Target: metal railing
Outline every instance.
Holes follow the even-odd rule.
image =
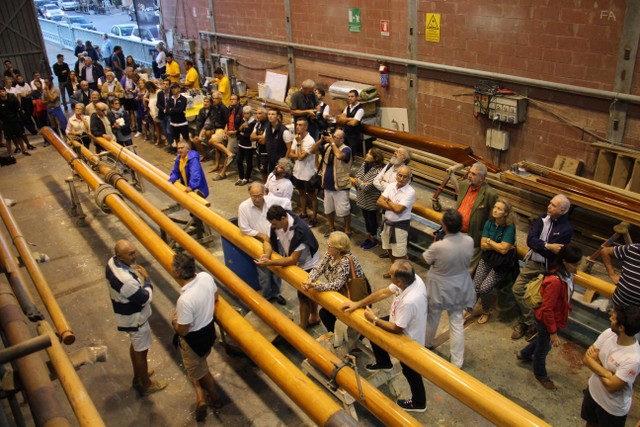
[[[102,38],[104,33],[96,31],[69,26],[51,21],[40,19],[39,20],[44,40],[58,44],[61,48],[74,50],[77,40],[89,41],[95,46],[100,46],[103,42]],[[144,68],[151,68],[151,64],[153,59],[152,54],[155,49],[156,43],[150,42],[142,42],[118,36],[109,33],[109,38],[112,40],[113,44],[121,46],[125,55],[131,55],[137,63]]]

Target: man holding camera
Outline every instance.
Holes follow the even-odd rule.
[[[291,112],[294,122],[301,118],[306,118],[309,122],[308,130],[314,140],[318,140],[319,136],[319,128],[316,119],[316,112],[318,109],[319,103],[314,93],[315,83],[313,80],[308,79],[302,82],[300,90],[291,96]]]
[[[353,158],[351,148],[345,144],[345,134],[343,130],[337,129],[332,136],[323,136],[324,145],[322,147],[323,153],[321,169],[322,182],[322,186],[325,196],[324,203],[326,216],[329,223],[329,228],[324,236],[328,237],[331,232],[335,231],[335,215],[344,218],[344,231],[349,237],[352,235],[349,193],[351,186],[350,174]]]

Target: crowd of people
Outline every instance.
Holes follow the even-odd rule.
[[[180,66],[160,44],[151,76],[106,38],[100,53],[88,42],[78,42],[73,70],[60,53],[53,67],[55,78],[34,72],[30,83],[5,60],[4,86],[0,87],[0,117],[8,154],[33,150],[24,129],[35,135],[41,126],[49,125],[63,136],[79,140],[89,149],[93,137],[103,137],[129,147],[138,136],[177,154],[169,180],[208,198],[210,188],[202,163],[211,160],[212,181],[225,179],[237,168],[236,186],[248,186],[249,198],[238,207],[238,225],[242,233],[260,240],[264,253],[255,261],[264,298],[286,306],[281,290],[281,279],[267,267],[297,266],[309,274],[298,295],[301,328],[311,328],[322,323],[326,329],[340,335],[345,326],[308,296],[314,292],[337,291],[351,297],[351,285],[366,277],[366,270],[351,250],[353,235],[350,191],[355,188],[356,204],[364,220],[367,235],[358,244],[366,251],[381,245],[380,258],[390,260],[390,268],[384,276],[391,284],[359,300],[349,300],[343,307],[348,313],[363,307],[366,320],[390,333],[403,334],[431,349],[443,310],[448,314],[451,363],[460,369],[464,363],[464,322],[477,317],[479,325],[490,321],[496,287],[511,282],[520,317],[510,338],[529,342],[516,355],[518,363],[532,363],[534,376],[544,389],[556,389],[544,365],[549,351],[560,344],[558,331],[567,326],[575,278],[583,253],[571,242],[573,228],[568,218],[571,206],[568,197],[558,193],[534,222],[527,236],[528,253],[521,268],[517,258],[513,207],[486,182],[487,169],[481,162],[472,165],[465,180],[452,179],[457,196],[456,209],[445,210],[437,239],[422,255],[430,270],[423,281],[408,260],[409,233],[416,193],[412,185],[411,152],[400,146],[386,164],[379,148],[363,151],[360,132],[364,112],[356,90],[349,92],[348,105],[336,118],[334,127],[326,128],[331,112],[323,100],[324,91],[307,79],[291,100],[292,128],[284,125],[282,112],[275,108],[242,106],[221,68],[215,70],[217,89],[205,98],[192,130],[187,120],[185,91],[200,88],[200,78],[191,60],[184,61],[185,79],[180,84]],[[616,286],[610,329],[603,333],[585,355],[585,364],[593,373],[586,391],[581,415],[589,425],[623,425],[631,404],[632,386],[640,366],[640,347],[635,336],[640,330],[640,250],[637,244],[603,250],[603,260]],[[185,366],[197,392],[197,419],[206,417],[206,404],[220,405],[215,383],[205,362],[212,343],[210,332],[216,291],[214,280],[195,272],[191,259],[177,257],[173,268],[184,287],[173,322]],[[145,271],[135,264],[135,251],[130,242],[120,241],[106,271],[114,300],[125,312],[117,313],[119,328],[131,335],[131,356],[135,374],[134,385],[143,395],[164,389],[166,382],[150,380],[145,357],[150,345],[148,323],[152,290]],[[426,398],[421,376],[401,363],[413,396],[396,402],[408,411],[426,411]],[[317,191],[324,194],[326,251],[311,230],[319,224]],[[375,362],[366,366],[371,372],[392,368],[388,353],[374,345]],[[395,295],[389,316],[379,318],[369,305]],[[540,281],[539,302],[533,305],[527,293],[535,281]],[[624,262],[620,276],[614,271],[612,257]],[[353,172],[354,156],[363,155],[363,163]],[[291,203],[295,191],[299,197],[297,206]]]

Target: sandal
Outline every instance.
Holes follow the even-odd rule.
[[[215,166],[211,168],[206,172],[211,173],[218,171],[220,168],[220,167],[218,164],[217,166]]]
[[[483,313],[477,321],[478,324],[484,324],[488,322],[490,316],[488,315],[490,314]]]
[[[213,182],[214,181],[217,181],[222,180],[226,178],[226,175],[217,174],[212,177]]]

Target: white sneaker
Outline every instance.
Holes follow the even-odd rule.
[[[138,137],[142,136],[141,135],[141,133],[139,132],[135,132],[137,133],[133,136]]]

